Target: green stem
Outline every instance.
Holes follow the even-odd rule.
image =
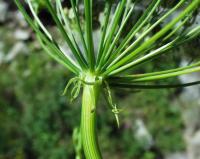
[[[93,76],[89,76],[85,78],[87,82],[93,82],[95,83],[91,85],[89,84],[84,84],[83,88],[82,105],[81,127],[81,132],[82,144],[84,152],[86,159],[102,159],[102,158],[98,144],[97,134],[96,129],[96,107],[99,94],[100,86],[101,85],[97,82],[95,82],[95,77]]]
[[[75,150],[76,157],[74,158],[77,159],[82,159],[82,151],[81,136],[80,129],[79,128],[75,128],[73,131],[73,142]]]

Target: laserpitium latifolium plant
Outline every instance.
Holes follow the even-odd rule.
[[[119,124],[118,114],[120,111],[114,103],[113,104],[110,88],[131,89],[135,90],[142,89],[157,89],[183,87],[199,84],[199,81],[191,83],[170,85],[171,84],[153,85],[149,82],[160,80],[194,72],[200,71],[200,62],[197,60],[187,66],[156,72],[140,74],[130,74],[128,70],[132,70],[137,66],[149,61],[162,54],[167,54],[169,50],[178,46],[194,38],[200,37],[200,25],[190,29],[185,28],[185,24],[190,20],[193,14],[200,7],[200,0],[180,0],[170,9],[164,11],[156,21],[152,22],[156,11],[160,7],[162,0],[152,0],[140,18],[136,22],[129,24],[132,25],[130,30],[124,34],[124,30],[136,6],[140,2],[136,0],[123,0],[117,1],[117,6],[114,5],[114,1],[110,0],[105,0],[105,6],[104,21],[101,27],[101,38],[97,52],[95,51],[93,35],[93,22],[92,18],[93,12],[93,0],[83,0],[84,8],[84,26],[80,17],[79,0],[70,0],[74,15],[79,35],[79,39],[82,43],[81,47],[70,28],[69,22],[64,9],[60,0],[51,1],[47,0],[42,1],[44,5],[48,10],[56,24],[57,28],[60,32],[63,39],[71,50],[73,56],[66,54],[58,43],[41,21],[37,14],[37,9],[31,0],[26,0],[32,15],[28,14],[20,0],[14,0],[27,21],[33,29],[40,43],[46,52],[69,70],[74,73],[75,77],[69,81],[64,93],[71,87],[72,100],[79,95],[81,88],[83,88],[82,101],[82,110],[79,140],[79,146],[78,151],[83,147],[84,154],[87,159],[101,159],[102,157],[98,144],[96,126],[96,112],[97,104],[100,92],[104,92],[106,99],[114,114],[118,124]],[[184,8],[177,16],[159,30],[151,34],[154,29],[172,15],[176,11],[183,7]],[[76,157],[81,159],[81,153]],[[115,8],[113,14],[113,8]]]

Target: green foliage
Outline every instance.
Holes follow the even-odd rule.
[[[51,159],[60,159],[73,154],[73,147],[68,145],[72,145],[71,135],[73,128],[79,121],[79,115],[78,117],[80,107],[76,105],[71,109],[71,105],[66,103],[66,97],[61,96],[64,84],[70,76],[66,70],[48,59],[41,51],[35,50],[29,55],[20,55],[17,57],[17,61],[5,65],[3,71],[1,68],[1,73],[3,77],[0,82],[1,94],[0,98],[1,110],[0,117],[4,122],[0,123],[1,130],[0,137],[2,139],[0,145],[0,156],[4,154],[10,158],[17,158],[17,154],[22,151],[26,155],[32,155],[40,159],[50,158]],[[7,69],[7,73],[3,72]],[[69,109],[73,111],[68,111]]]
[[[181,0],[154,21],[154,14],[161,4],[162,0],[153,0],[141,16],[128,32],[122,34],[127,23],[138,1],[123,0],[118,2],[117,7],[115,8],[113,16],[111,16],[111,9],[113,5],[113,1],[106,1],[105,17],[105,21],[102,26],[101,37],[101,41],[99,45],[99,49],[96,53],[93,37],[93,0],[84,0],[84,27],[81,26],[79,4],[71,0],[72,9],[75,16],[74,20],[77,25],[79,37],[84,49],[82,50],[69,26],[61,1],[57,0],[53,3],[49,0],[44,0],[43,4],[51,15],[62,38],[66,43],[71,51],[72,55],[64,53],[59,43],[55,38],[43,24],[37,14],[40,6],[30,0],[26,1],[32,14],[30,17],[20,0],[15,0],[16,4],[23,15],[34,31],[43,49],[52,57],[76,75],[82,83],[78,86],[76,91],[74,87],[76,97],[77,97],[81,84],[86,88],[83,94],[83,101],[81,124],[81,136],[84,153],[87,159],[100,159],[101,157],[96,136],[95,124],[96,114],[96,94],[99,94],[96,86],[99,85],[103,88],[106,85],[122,89],[131,89],[136,91],[139,89],[154,89],[171,88],[195,85],[200,83],[200,81],[187,84],[156,84],[152,85],[152,82],[198,71],[200,70],[200,62],[195,62],[188,66],[150,73],[136,74],[130,74],[129,70],[164,53],[200,35],[200,26],[190,29],[185,27],[190,18],[198,8],[200,4],[200,0]],[[33,145],[33,149],[42,145],[42,148],[36,151],[39,155],[43,154],[45,158],[50,158],[52,152],[56,151],[54,158],[61,158],[63,154],[68,151],[59,147],[67,144],[60,137],[61,134],[56,130],[60,129],[66,133],[66,129],[62,130],[63,126],[68,124],[64,122],[68,117],[61,118],[59,112],[62,107],[57,107],[64,104],[63,100],[53,93],[48,94],[53,101],[48,100],[45,93],[39,94],[42,92],[41,85],[46,87],[45,83],[40,83],[40,87],[29,88],[25,84],[26,92],[32,90],[34,94],[25,98],[19,90],[23,89],[24,83],[22,83],[16,91],[17,98],[23,101],[23,105],[30,105],[30,111],[24,113],[26,118],[24,125],[28,126],[32,126],[36,123],[36,128],[41,126],[42,130],[34,129],[29,133],[30,128],[25,129],[24,131],[28,139],[37,136],[40,140],[34,140]],[[149,129],[156,130],[155,134],[159,137],[158,144],[155,140],[156,145],[162,147],[160,141],[164,136],[159,134],[160,127],[168,128],[168,125],[163,122],[160,118],[166,115],[163,110],[158,113],[152,112],[153,116],[159,117],[158,130],[148,122]],[[144,144],[143,141],[134,145],[131,149],[138,150],[133,153],[133,150],[126,154],[128,159],[134,156],[146,158],[153,158],[154,154],[150,151],[141,156],[137,154]],[[154,29],[160,25],[176,11],[186,3],[188,1],[188,5],[174,18],[167,24],[162,26],[158,31],[153,33]],[[32,84],[38,84],[39,80],[43,73],[31,64],[29,68],[38,70],[34,73],[39,75],[39,79],[31,79],[27,81]],[[48,83],[52,84],[54,92],[63,85],[54,81],[50,82],[51,76],[46,75],[47,69],[44,76],[48,79]],[[143,100],[143,95],[138,99],[141,100],[141,105],[149,105],[150,100]],[[62,123],[48,125],[44,123],[54,120],[54,118]],[[112,105],[118,123],[118,116],[119,110],[115,105]],[[58,77],[57,70],[53,73],[53,67],[49,66],[48,69],[52,75]],[[35,119],[40,119],[45,122],[35,122],[31,125]],[[166,101],[161,100],[160,105],[166,105]],[[170,144],[168,142],[163,149],[168,148]],[[148,113],[152,110],[158,108],[155,105]],[[177,134],[173,141],[179,139]],[[49,110],[48,116],[43,114]],[[44,133],[51,131],[50,135]],[[46,154],[42,151],[49,150]],[[39,99],[45,99],[44,103]],[[40,109],[40,113],[34,110]],[[123,138],[127,141],[127,135]],[[34,99],[29,102],[33,95]],[[153,93],[150,97],[154,98]],[[31,117],[30,112],[34,114]],[[174,128],[169,126],[170,130]],[[92,104],[87,106],[87,103]],[[177,125],[181,124],[178,121]]]
[[[0,158],[4,159],[8,158],[17,159],[23,159],[32,156],[39,159],[44,159],[48,158],[52,159],[73,158],[75,153],[72,138],[73,127],[78,126],[80,113],[80,103],[71,104],[69,99],[61,96],[63,90],[66,82],[70,79],[71,75],[65,69],[54,62],[44,54],[40,49],[34,50],[30,48],[34,47],[28,43],[30,54],[19,54],[14,62],[1,65],[0,73],[4,75],[0,79],[0,121],[0,128],[5,131],[0,131]],[[182,137],[182,124],[179,109],[169,101],[174,92],[173,90],[166,90],[164,91],[146,91],[131,95],[127,94],[124,99],[120,97],[125,94],[116,93],[118,104],[124,110],[120,117],[121,119],[121,130],[117,129],[115,120],[111,111],[105,111],[106,107],[100,107],[99,111],[100,117],[98,124],[100,128],[100,137],[101,147],[106,156],[113,156],[113,158],[142,159],[153,159],[160,154],[156,151],[146,150],[140,142],[134,136],[135,131],[134,126],[134,122],[136,118],[142,118],[153,136],[155,141],[155,145],[161,153],[177,151],[184,149],[184,143]],[[152,64],[149,64],[143,71],[152,70]],[[167,65],[162,65],[161,68],[170,67]],[[176,63],[171,63],[172,68]],[[105,104],[101,101],[100,106]]]
[[[32,2],[35,8],[37,8],[37,12],[38,11],[43,8],[45,7],[45,2],[42,0],[32,0]]]
[[[115,120],[112,118],[110,116],[108,121],[104,115],[109,117],[112,113],[107,113],[101,112],[101,116],[100,119],[104,121],[105,119],[107,124],[101,126],[102,132],[99,134],[106,134],[106,137],[100,137],[100,142],[104,144],[102,144],[103,152],[112,152],[110,155],[115,157],[116,159],[119,154],[122,157],[129,159],[144,159],[152,157],[152,159],[164,154],[172,152],[181,151],[185,149],[185,145],[182,134],[183,128],[183,124],[181,118],[180,109],[177,105],[170,102],[170,100],[175,94],[174,90],[164,90],[154,91],[150,90],[148,91],[144,91],[131,95],[127,95],[124,99],[124,94],[116,92],[116,95],[118,99],[118,104],[123,111],[120,116],[121,120],[121,126],[119,131],[115,125]],[[135,121],[140,118],[145,124],[153,138],[154,144],[148,148],[146,148],[146,141],[138,140],[135,134],[137,133],[137,129],[135,126]],[[110,139],[106,142],[105,142],[108,137]],[[113,125],[113,128],[110,128],[110,125]],[[115,156],[116,151],[119,153]]]

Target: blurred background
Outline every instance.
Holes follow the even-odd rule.
[[[0,0],[0,159],[71,159],[75,158],[75,154],[72,136],[74,128],[79,126],[80,120],[81,96],[75,102],[71,103],[68,97],[61,96],[63,90],[68,81],[73,75],[67,70],[49,57],[42,49],[34,36],[33,32],[17,9],[13,1],[4,0]],[[113,91],[116,103],[124,110],[120,115],[120,127],[118,130],[113,113],[108,108],[102,96],[99,103],[98,114],[98,130],[99,142],[105,159],[200,159],[200,86],[194,86],[192,87],[178,89],[148,90],[135,92]],[[148,72],[176,67],[186,65],[192,61],[198,59],[200,54],[200,39],[196,39],[180,47],[174,49],[167,54],[160,57],[137,68],[136,72]],[[104,1],[95,1],[94,28],[95,43],[98,43],[99,33],[99,28],[103,11]],[[39,16],[45,24],[53,33],[56,29],[51,17],[48,12],[43,6],[43,1],[35,0],[36,4],[40,6]],[[182,83],[200,80],[200,73],[194,73],[165,81],[169,83]],[[76,27],[73,22],[74,15],[72,14],[71,7],[68,0],[64,0],[63,5],[64,5],[71,23],[72,30],[76,31]],[[132,19],[137,19],[148,4],[150,0],[145,0],[137,6]],[[197,12],[195,17],[191,20],[189,25],[199,25],[200,17]],[[171,8],[176,1],[170,3],[165,0],[162,5],[162,9]],[[159,30],[163,24],[155,29]]]

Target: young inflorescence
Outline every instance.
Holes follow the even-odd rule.
[[[166,54],[169,50],[182,44],[194,38],[199,37],[200,33],[200,25],[193,28],[185,28],[185,24],[189,21],[194,12],[200,7],[200,0],[181,0],[170,9],[161,14],[159,18],[153,22],[154,15],[161,4],[163,0],[152,0],[142,15],[137,21],[133,23],[131,29],[127,32],[123,33],[135,8],[140,2],[136,0],[120,0],[112,15],[112,10],[114,1],[110,0],[105,0],[104,22],[101,27],[101,38],[97,52],[94,48],[93,35],[93,22],[92,18],[93,12],[93,0],[83,0],[84,8],[84,28],[82,25],[81,18],[80,20],[79,0],[70,0],[74,15],[80,41],[81,39],[82,49],[79,45],[73,33],[70,29],[69,22],[64,9],[60,0],[56,0],[52,1],[48,0],[44,0],[43,4],[48,10],[56,24],[57,28],[73,54],[73,57],[64,53],[59,45],[51,34],[41,21],[37,14],[37,9],[31,0],[26,0],[27,3],[32,14],[32,16],[28,15],[20,0],[14,0],[28,22],[35,32],[37,38],[47,53],[74,73],[76,77],[70,81],[66,88],[66,89],[72,84],[74,84],[75,88],[73,88],[72,95],[73,99],[77,97],[83,83],[91,83],[85,80],[88,73],[92,74],[99,80],[100,79],[108,98],[108,102],[112,107],[112,109],[116,116],[117,122],[118,120],[117,114],[120,112],[112,101],[110,93],[110,87],[128,88],[135,89],[155,89],[181,87],[188,86],[200,83],[199,81],[180,85],[181,84],[170,85],[166,84],[162,85],[155,85],[147,84],[145,83],[164,79],[198,71],[200,71],[200,62],[197,61],[187,66],[173,69],[150,73],[138,74],[129,74],[127,70],[130,70],[139,65],[151,60],[156,57],[162,54]],[[155,33],[151,34],[156,27],[162,23],[176,11],[183,6],[185,7],[177,16]]]

